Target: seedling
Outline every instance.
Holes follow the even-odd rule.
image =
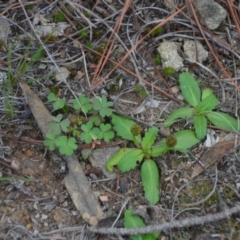
[[[148,96],[147,92],[141,85],[137,85],[135,88],[135,90],[142,98],[146,98]]]
[[[175,73],[175,69],[172,67],[168,67],[164,68],[164,75],[168,77],[173,75]]]
[[[195,78],[188,72],[183,72],[179,77],[180,88],[183,96],[185,100],[191,107],[182,107],[177,109],[171,113],[164,123],[164,126],[167,127],[171,126],[178,119],[188,119],[192,120],[195,130],[198,139],[202,139],[206,136],[207,130],[207,120],[217,127],[229,131],[238,132],[240,129],[240,121],[225,113],[221,112],[213,111],[218,105],[219,101],[213,93],[211,89],[207,88],[201,92],[198,84]]]
[[[111,116],[112,112],[111,108],[109,108],[113,106],[113,102],[109,102],[105,96],[101,97],[103,98],[95,98],[93,101],[93,109],[99,112],[100,117]]]
[[[54,16],[56,22],[61,22],[65,21],[65,14],[62,12],[56,12]]]
[[[66,103],[67,102],[63,99],[58,98],[52,91],[51,94],[50,92],[47,98],[49,102],[53,102],[53,106],[54,110],[62,109]]]
[[[137,215],[133,215],[133,210],[131,209],[127,210],[126,210],[124,214],[124,227],[127,228],[141,228],[146,226],[146,225],[141,217]],[[154,233],[150,234],[146,234],[136,235],[132,235],[129,237],[133,240],[153,240],[157,239],[160,234],[161,233]]]
[[[196,137],[194,132],[190,130],[183,130],[176,133],[172,136],[165,138],[158,142],[156,142],[156,138],[158,133],[158,128],[154,127],[149,128],[143,137],[141,136],[140,131],[141,128],[133,121],[129,119],[113,114],[112,119],[113,128],[116,132],[118,136],[122,137],[124,139],[134,142],[136,148],[130,148],[126,147],[121,149],[115,154],[110,158],[106,165],[106,169],[110,172],[113,172],[115,165],[122,172],[127,172],[135,168],[144,160],[143,164],[141,166],[141,176],[143,188],[144,188],[145,196],[151,204],[156,204],[159,200],[160,193],[159,184],[159,180],[160,176],[158,168],[155,162],[150,158],[162,156],[171,150],[174,150],[186,153],[187,149],[198,143],[200,141]]]

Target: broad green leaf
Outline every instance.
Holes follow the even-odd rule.
[[[150,150],[150,155],[153,157],[158,157],[164,155],[169,149],[169,148],[166,144],[166,139],[164,138],[150,149],[151,151]]]
[[[127,210],[126,210],[124,214],[124,227],[127,228],[138,228],[145,227],[145,224],[143,220],[140,216],[134,215],[132,214],[133,210],[131,209]],[[133,240],[143,240],[143,236],[145,235],[132,235],[129,237]]]
[[[207,120],[205,116],[195,116],[193,119],[193,123],[194,125],[197,138],[201,140],[206,136],[207,130]]]
[[[122,117],[115,114],[112,115],[112,120],[113,128],[117,133],[117,135],[123,138],[123,139],[132,141],[133,140],[133,136],[131,132],[131,128],[135,123],[134,121],[128,118]]]
[[[203,100],[207,97],[211,95],[213,95],[213,91],[209,88],[205,88],[204,90],[203,88],[202,95],[201,99]]]
[[[191,108],[187,107],[183,107],[179,108],[173,111],[168,117],[165,121],[164,123],[164,127],[168,127],[172,125],[178,118],[188,119],[192,117],[193,115],[193,110]]]
[[[144,151],[149,149],[154,143],[158,132],[158,128],[154,127],[150,127],[152,128],[149,128],[147,132],[146,131],[144,138],[143,136],[142,144],[142,148]]]
[[[216,96],[212,94],[213,95],[211,95],[207,97],[203,100],[200,102],[195,111],[195,114],[205,114],[210,111],[216,108],[219,103],[219,101],[216,97]]]
[[[142,160],[144,156],[144,154],[142,150],[140,149],[131,149],[133,150],[125,154],[123,158],[120,161],[117,166],[117,167],[121,172],[125,172],[129,171],[133,169],[137,166],[137,163],[140,163]]]
[[[208,120],[215,126],[228,131],[238,132],[240,129],[240,121],[225,113],[219,112],[210,112],[206,115],[208,119]]]
[[[196,108],[200,101],[201,93],[200,89],[196,80],[189,72],[184,72],[179,75],[179,78],[180,88],[184,98],[188,104]]]
[[[186,153],[188,149],[200,142],[200,141],[196,136],[195,132],[191,130],[180,130],[180,131],[175,133],[174,135],[175,139],[176,137],[177,143],[174,147],[170,148],[170,150],[176,150],[181,152]]]
[[[143,187],[145,194],[145,196],[153,206],[155,204],[159,201],[160,190],[159,185],[159,173],[158,168],[156,164],[153,160],[147,159],[149,160],[145,160],[141,168],[141,178]]]
[[[119,151],[112,156],[111,157],[108,161],[107,160],[106,167],[107,171],[112,172],[113,172],[113,166],[118,165],[118,164],[123,157],[129,152],[133,150],[132,148],[121,148]]]

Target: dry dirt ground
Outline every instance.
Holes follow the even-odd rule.
[[[201,88],[208,87],[212,89],[220,101],[219,110],[236,117],[239,112],[239,90],[220,67],[204,38],[190,10],[191,1],[173,1],[178,8],[186,6],[181,12],[163,24],[162,32],[149,35],[137,46],[132,55],[124,60],[122,65],[104,79],[131,48],[159,23],[176,12],[166,6],[163,1],[113,1],[109,0],[85,1],[0,1],[1,30],[0,53],[0,239],[130,239],[128,235],[120,236],[96,234],[87,230],[88,226],[77,210],[63,182],[64,177],[69,173],[66,163],[48,150],[43,144],[43,137],[19,84],[20,81],[26,81],[54,116],[56,112],[46,98],[51,90],[55,89],[60,97],[70,101],[80,94],[91,97],[105,95],[113,102],[116,113],[130,117],[140,123],[145,130],[149,126],[159,127],[162,136],[183,128],[189,129],[193,126],[187,121],[177,124],[172,129],[163,130],[162,125],[164,120],[172,110],[179,106],[175,101],[181,101],[181,105],[185,106],[177,85],[178,75],[184,71],[191,71],[199,80]],[[144,196],[140,181],[140,172],[138,168],[126,174],[118,174],[114,177],[106,177],[100,168],[93,166],[88,160],[83,160],[81,148],[76,151],[77,157],[107,219],[101,223],[102,227],[111,227],[116,215],[120,217],[115,226],[123,228],[122,210],[132,208],[136,209],[147,225],[156,224],[214,214],[239,205],[240,165],[238,139],[235,134],[230,143],[225,141],[208,153],[203,141],[191,150],[192,155],[173,152],[155,160],[161,172],[161,197],[156,206],[150,206]],[[216,30],[205,29],[204,33],[216,55],[237,85],[239,81],[239,19],[234,19],[230,8],[239,14],[239,6],[232,7],[232,1],[216,1],[227,10],[228,16]],[[163,229],[158,239],[164,240],[171,239],[215,239],[240,239],[240,217],[238,212],[229,217],[192,226],[188,221],[187,225]],[[207,59],[201,64],[192,63],[184,59],[183,66],[179,71],[169,75],[164,71],[156,49],[162,41],[175,41],[181,45],[184,39],[197,39],[209,53]],[[209,174],[201,173],[191,180],[191,175],[195,165],[195,158],[210,161]],[[101,71],[98,65],[105,48],[109,48],[113,44],[109,58]],[[68,70],[63,81],[55,76],[60,66]],[[228,133],[214,128],[216,136],[223,140]],[[69,118],[74,114],[71,109],[62,113]],[[43,46],[42,55],[33,57],[36,51]],[[146,105],[147,98],[155,101],[153,105]],[[182,46],[178,53],[184,58]],[[116,33],[115,37],[110,36],[114,28]],[[170,94],[173,99],[168,98],[163,92]],[[139,75],[145,80],[140,84]],[[117,22],[121,15],[123,20]],[[127,2],[132,2],[128,7]]]

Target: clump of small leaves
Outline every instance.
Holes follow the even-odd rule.
[[[99,112],[99,114],[101,117],[105,117],[108,116],[108,117],[112,115],[112,111],[110,107],[114,106],[113,105],[113,102],[107,101],[107,100],[106,96],[102,96],[102,98],[94,98],[93,103],[93,109]]]
[[[124,211],[124,227],[127,228],[141,228],[146,226],[146,225],[143,220],[140,216],[136,215],[133,214],[133,210],[131,209]],[[153,233],[151,234],[146,234],[136,235],[132,235],[129,237],[133,240],[156,240],[160,234],[161,233]]]
[[[156,64],[160,64],[162,61],[161,57],[158,53],[153,59]]]
[[[54,16],[55,21],[57,22],[61,22],[65,21],[65,14],[63,12],[59,11],[60,12],[56,12]]]
[[[187,149],[198,143],[200,140],[196,138],[195,133],[190,130],[183,130],[176,133],[170,138],[166,139],[166,138],[156,141],[156,139],[158,132],[158,128],[154,127],[149,128],[145,133],[143,137],[141,135],[140,127],[133,121],[129,119],[113,114],[112,119],[113,129],[116,131],[117,135],[126,140],[133,141],[136,147],[137,148],[131,148],[125,147],[121,149],[115,154],[110,158],[106,165],[106,169],[110,172],[114,172],[114,165],[122,172],[127,172],[135,168],[142,163],[141,168],[141,180],[145,194],[145,196],[151,204],[155,204],[159,201],[160,193],[159,183],[160,173],[156,163],[151,158],[162,156],[171,150],[178,151],[185,153],[187,152]]]
[[[70,124],[69,120],[67,119],[63,119],[63,115],[61,114],[60,114],[55,117],[52,117],[53,121],[48,124],[49,130],[50,130],[46,135],[47,140],[44,140],[44,145],[46,146],[52,151],[58,148],[61,154],[69,156],[73,154],[73,151],[77,149],[76,139],[72,137],[69,138],[66,136],[61,135],[68,132],[68,128]]]
[[[135,88],[135,90],[142,98],[146,98],[148,96],[147,92],[141,85],[137,85]]]
[[[214,109],[218,106],[219,102],[217,98],[213,93],[211,89],[207,88],[201,92],[197,81],[189,72],[185,72],[179,75],[179,79],[180,89],[185,100],[191,107],[182,107],[177,109],[171,113],[164,123],[164,126],[167,127],[171,126],[178,119],[192,119],[193,124],[195,129],[196,135],[198,139],[202,139],[206,136],[207,130],[207,120],[217,127],[227,131],[240,132],[240,121],[227,114],[222,112],[214,111]]]
[[[56,110],[61,109],[65,106],[66,102],[64,99],[61,99],[58,97],[57,96],[55,93],[51,92],[50,94],[49,92],[48,98],[47,96],[48,101],[53,103],[53,107],[55,111]]]
[[[154,30],[154,31],[150,33],[150,36],[154,38],[162,34],[163,30],[163,28],[162,27],[158,27],[158,28]],[[149,27],[146,28],[146,33],[149,33],[153,28],[149,26]]]
[[[173,75],[175,73],[175,69],[172,67],[168,67],[164,68],[164,75],[168,77]]]

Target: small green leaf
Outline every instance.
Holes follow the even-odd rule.
[[[62,109],[65,105],[65,100],[63,99],[59,99],[57,100],[53,103],[53,107],[55,110]]]
[[[55,143],[57,147],[61,147],[66,145],[67,143],[67,136],[60,136],[56,138]]]
[[[94,122],[92,123],[96,126],[99,126],[101,124],[102,120],[102,118],[101,117],[97,115],[94,115],[89,117],[89,121]]]
[[[147,159],[149,160],[145,160],[141,168],[141,176],[143,188],[144,188],[145,196],[153,206],[155,204],[159,201],[160,190],[159,185],[159,173],[158,168],[156,164],[153,160]]]
[[[107,171],[112,172],[113,172],[113,166],[118,165],[118,164],[123,157],[129,152],[133,150],[132,148],[121,148],[119,151],[112,156],[111,157],[108,161],[107,160],[106,167]]]
[[[57,99],[56,95],[55,94],[51,92],[51,94],[50,92],[47,98],[49,102],[56,101]]]
[[[100,126],[100,130],[101,130],[100,134],[98,135],[98,139],[102,139],[103,138],[105,142],[109,142],[110,140],[114,138],[114,132],[109,129],[111,129],[111,125],[109,124],[103,124],[103,122]]]
[[[188,72],[184,72],[179,75],[179,78],[180,88],[184,98],[188,104],[196,108],[200,101],[201,93],[200,89],[197,82],[193,76]]]
[[[144,151],[149,149],[154,143],[158,132],[158,128],[154,127],[150,127],[152,128],[149,128],[147,132],[146,131],[144,138],[143,136],[142,144],[142,148]]]
[[[93,123],[91,122],[87,122],[89,123],[83,124],[81,125],[81,129],[84,131],[80,134],[80,138],[81,140],[86,142],[87,143],[91,143],[93,139],[94,140],[98,139],[98,135],[100,134],[100,129],[95,127],[94,129],[93,127]]]
[[[56,123],[60,123],[63,117],[63,115],[62,114],[58,114],[56,117],[52,116],[53,121],[58,122]]]
[[[163,139],[151,148],[150,155],[153,157],[157,157],[162,156],[167,153],[167,152],[169,149],[169,148],[166,143],[166,139],[165,138]]]
[[[99,111],[99,114],[101,117],[110,116],[112,115],[112,111],[109,107],[113,106],[113,102],[108,102],[106,96],[102,96],[102,98],[94,98],[93,103],[93,109]]]
[[[183,107],[179,108],[173,111],[168,117],[165,121],[164,123],[164,127],[168,127],[172,125],[178,118],[188,119],[192,117],[193,115],[193,110],[191,108],[187,107]]]
[[[203,88],[202,95],[201,99],[203,100],[207,97],[211,95],[213,95],[213,91],[209,88],[205,88],[204,90]]]
[[[70,121],[68,119],[64,119],[64,120],[60,122],[60,126],[62,131],[66,133],[67,132],[69,131],[68,128],[70,124]]]
[[[127,228],[138,228],[145,227],[145,224],[143,220],[140,216],[134,215],[132,214],[133,210],[131,209],[127,210],[126,210],[124,214],[124,227]],[[141,238],[145,235],[132,235],[129,237],[133,240],[143,240],[143,238]]]
[[[140,163],[142,160],[144,156],[144,154],[142,150],[140,149],[132,149],[132,151],[127,152],[124,156],[120,161],[117,166],[117,167],[121,172],[125,172],[129,171],[137,166],[137,163]]]
[[[205,114],[210,111],[217,107],[218,103],[219,105],[219,100],[217,99],[215,95],[211,94],[211,95],[207,97],[203,100],[200,102],[195,111],[195,114]]]
[[[50,150],[52,151],[55,150],[55,139],[56,137],[55,132],[51,132],[53,131],[49,132],[46,134],[46,137],[49,138],[43,141],[45,142],[43,142],[45,146],[47,146],[49,149]]]
[[[90,99],[81,95],[77,98],[79,99],[74,99],[73,104],[74,109],[79,110],[81,109],[82,112],[86,114],[92,109],[92,104],[90,103]]]
[[[135,123],[134,121],[128,118],[122,117],[115,114],[112,115],[112,120],[113,128],[117,133],[117,135],[123,138],[123,139],[133,141],[133,136],[131,132],[131,128]]]
[[[51,122],[47,124],[49,125],[48,126],[49,130],[53,131],[56,135],[60,135],[62,131],[61,132],[61,128],[59,124],[60,123],[55,122]]]
[[[180,130],[180,131],[175,133],[174,135],[175,139],[176,137],[177,143],[174,147],[170,148],[170,150],[176,150],[185,153],[187,152],[187,148],[188,149],[200,142],[200,141],[196,136],[195,132],[191,130]]]
[[[225,113],[221,112],[210,112],[206,115],[208,119],[208,120],[215,126],[228,131],[238,132],[240,129],[240,121]]]
[[[206,135],[207,133],[207,120],[205,116],[203,116],[199,115],[201,116],[196,116],[193,118],[193,122],[195,129],[196,134],[198,139],[202,140]]]

